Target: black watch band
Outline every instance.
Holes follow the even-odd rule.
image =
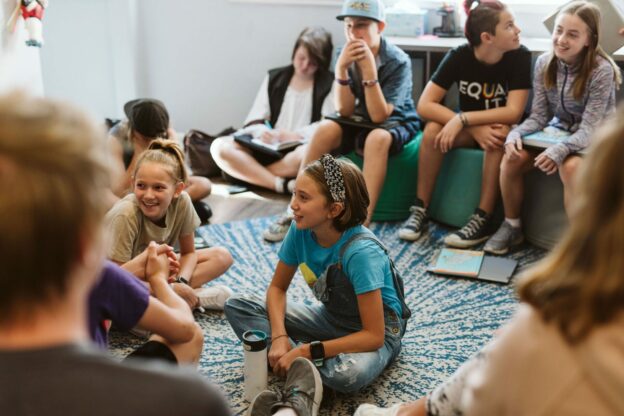
[[[177,276],[174,281],[176,283],[182,283],[188,285],[189,285],[189,281],[185,278],[181,276]]]
[[[310,352],[312,360],[316,367],[320,367],[324,364],[325,352],[324,347],[321,341],[314,341],[310,343]]]

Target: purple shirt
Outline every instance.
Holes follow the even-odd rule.
[[[89,329],[91,337],[95,343],[103,348],[107,348],[107,331],[104,325],[105,320],[112,320],[117,328],[126,331],[136,326],[148,307],[149,299],[149,289],[133,275],[112,262],[106,261],[100,278],[92,290],[88,301],[89,318]]]

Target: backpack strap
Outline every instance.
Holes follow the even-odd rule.
[[[402,319],[406,320],[411,317],[411,312],[405,301],[404,287],[403,280],[398,271],[387,249],[383,243],[373,235],[368,233],[359,233],[350,237],[341,248],[339,254],[339,262],[342,266],[342,261],[344,254],[350,245],[360,240],[370,240],[377,244],[382,250],[387,257],[389,261],[393,279],[394,286],[398,296],[402,309]]]

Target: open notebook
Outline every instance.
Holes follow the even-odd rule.
[[[255,138],[250,134],[234,134],[234,140],[241,145],[252,150],[258,151],[275,158],[276,159],[280,159],[287,153],[293,150],[304,143],[300,141],[292,141],[273,144],[263,142],[260,138]]]
[[[435,262],[427,270],[437,274],[471,278],[505,284],[509,282],[517,266],[517,261],[506,258],[485,255],[483,251],[463,250],[447,248],[443,248]]]

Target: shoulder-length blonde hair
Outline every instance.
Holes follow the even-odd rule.
[[[600,56],[606,60],[612,65],[614,72],[614,80],[618,89],[622,81],[619,67],[608,54],[604,51],[600,45],[600,34],[601,16],[599,8],[595,5],[586,1],[575,1],[566,6],[559,12],[558,16],[563,14],[576,15],[585,23],[588,29],[589,44],[581,53],[579,74],[574,81],[573,86],[573,95],[576,100],[580,100],[583,96],[589,79],[593,71],[597,65],[597,56]],[[544,84],[547,89],[556,88],[557,84],[557,56],[552,52],[544,74]]]
[[[545,321],[555,323],[569,342],[574,343],[580,341],[595,327],[609,322],[624,308],[624,107],[620,107],[616,115],[600,130],[596,132],[594,142],[587,157],[583,160],[577,183],[577,188],[570,219],[570,226],[559,245],[521,281],[519,287],[519,297],[540,311]]]

